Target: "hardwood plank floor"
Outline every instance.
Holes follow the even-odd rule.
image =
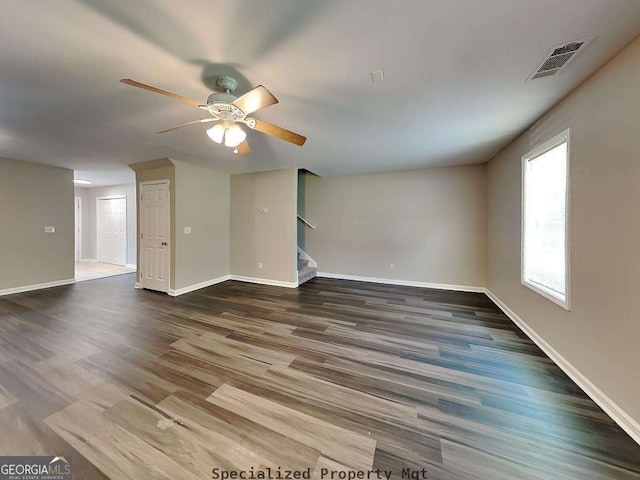
[[[392,479],[400,479],[404,468],[425,475],[410,480],[591,479],[640,480],[640,448],[540,351],[485,295],[315,278],[296,290],[230,281],[179,297],[132,289],[132,274],[0,298],[0,455],[72,455],[75,479],[211,479],[213,470],[309,469],[314,480],[339,480],[321,476],[322,469],[341,471],[390,469]]]

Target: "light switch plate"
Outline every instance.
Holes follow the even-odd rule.
[[[187,234],[191,234],[191,227],[184,227],[184,233]]]
[[[45,233],[55,233],[55,226],[45,226]]]

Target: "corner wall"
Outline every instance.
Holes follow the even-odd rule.
[[[331,177],[318,177],[311,174],[306,175],[305,218],[318,229],[314,230],[305,227],[305,250],[318,264],[319,272],[341,275],[450,286],[482,288],[485,284],[486,217],[486,164],[468,166]]]
[[[34,164],[22,161],[0,159],[0,291],[13,289],[44,284],[70,283],[74,281],[74,197],[73,174],[71,170]],[[55,226],[55,233],[45,233],[45,226]]]
[[[231,275],[241,280],[256,281],[291,287],[297,284],[296,250],[297,168],[272,171],[231,175]],[[262,208],[268,209],[268,213],[261,213]],[[262,270],[257,266],[262,263]]]
[[[640,284],[640,137],[638,133],[640,106],[640,39],[628,47],[497,156],[488,163],[488,289],[531,329],[534,334],[558,354],[558,358],[575,370],[590,394],[603,394],[600,404],[610,404],[608,412],[640,442],[640,377],[637,372],[640,361],[640,304],[637,300]],[[520,284],[521,200],[521,157],[538,145],[568,128],[572,129],[570,171],[570,241],[571,311],[567,311]]]

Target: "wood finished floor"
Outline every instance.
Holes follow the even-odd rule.
[[[314,278],[297,290],[248,284],[230,281],[176,298],[132,288],[133,276],[127,275],[0,298],[0,455],[72,455],[75,479],[209,479],[213,467],[234,470],[258,468],[312,469],[317,480],[320,467],[338,470],[379,468],[393,471],[393,478],[401,478],[402,468],[426,469],[429,480],[640,479],[640,448],[483,295]]]

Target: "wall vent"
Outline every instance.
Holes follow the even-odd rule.
[[[526,81],[550,76],[554,75],[564,69],[579,53],[583,51],[586,46],[594,37],[592,36],[552,47],[532,74]]]

